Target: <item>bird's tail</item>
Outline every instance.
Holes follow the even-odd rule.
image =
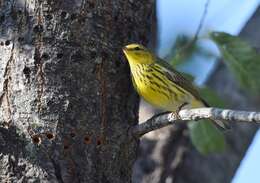
[[[224,130],[230,129],[230,125],[225,121],[217,120],[208,119],[211,121],[215,124],[218,125],[216,126]],[[193,105],[191,106],[195,107],[193,106],[198,107],[210,107],[210,106],[205,100],[201,99],[200,98],[200,102],[199,100],[194,101]]]
[[[210,121],[214,122],[214,124],[218,125],[216,126],[222,129],[223,130],[227,130],[231,128],[229,124],[227,122],[219,120],[214,120],[210,119]]]

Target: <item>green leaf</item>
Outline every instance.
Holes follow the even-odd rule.
[[[195,55],[200,56],[207,58],[216,57],[213,53],[206,49],[198,43],[199,39],[196,39],[195,41],[194,37],[193,37],[186,35],[178,35],[175,42],[174,46],[171,48],[171,52],[170,53],[165,59],[165,60],[169,60],[174,67],[192,60]]]
[[[202,120],[198,121],[192,121],[188,123],[188,124],[191,140],[193,144],[200,153],[205,154],[222,152],[225,150],[226,146],[225,137],[223,133],[216,128],[212,121],[206,120]],[[225,105],[224,101],[220,99],[218,95],[213,91],[208,88],[204,87],[206,88],[200,88],[200,91],[199,91],[201,95],[211,106],[223,108]]]
[[[225,62],[236,77],[240,83],[242,87],[254,93],[260,92],[260,56],[249,44],[244,41],[242,41],[239,37],[231,35],[227,33],[221,32],[211,32],[210,35],[211,39],[216,43],[221,52],[223,58]]]
[[[225,108],[226,105],[224,101],[212,90],[206,87],[202,87],[204,88],[200,88],[199,91],[200,94],[205,101],[207,101],[208,104],[213,107],[224,108]]]
[[[178,35],[175,44],[172,49],[172,52],[174,56],[170,55],[171,57],[172,58],[167,58],[167,60],[170,60],[171,64],[175,67],[178,65],[182,64],[190,58],[191,58],[195,51],[196,52],[198,48],[198,45],[194,42],[192,37],[190,37],[187,35]]]
[[[201,153],[205,155],[212,153],[218,153],[223,152],[226,148],[226,144],[224,134],[217,129],[211,121],[205,120],[201,120],[199,121],[192,121],[188,123],[188,124],[191,140],[196,149]]]

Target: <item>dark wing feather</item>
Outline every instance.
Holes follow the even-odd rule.
[[[199,94],[197,90],[193,85],[192,82],[187,79],[179,72],[174,69],[173,68],[172,66],[165,61],[159,58],[158,57],[155,64],[157,64],[165,68],[170,72],[166,73],[166,77],[173,82],[187,91],[191,94],[197,99],[201,101],[205,106],[206,107],[210,107],[205,100],[202,99]],[[219,120],[215,120],[212,122],[215,122],[219,126],[224,129],[230,129],[230,125],[225,122]]]
[[[182,88],[187,91],[191,94],[197,99],[203,102],[205,106],[209,106],[200,96],[197,90],[193,84],[192,83],[192,82],[187,79],[179,72],[173,68],[170,64],[163,60],[159,58],[158,57],[155,64],[159,64],[158,65],[163,67],[167,69],[170,72],[166,72],[166,77],[173,82]]]

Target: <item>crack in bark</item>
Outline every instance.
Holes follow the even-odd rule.
[[[39,83],[37,93],[37,105],[38,111],[39,113],[42,109],[42,103],[41,103],[43,92],[43,86],[45,82],[43,71],[43,66],[40,56],[40,51],[41,47],[40,45],[36,47],[35,51],[35,55],[37,62],[38,62],[40,63],[36,64],[37,69],[36,78]]]
[[[35,43],[36,44],[35,53],[35,57],[34,55],[35,61],[35,65],[37,69],[36,78],[39,84],[38,86],[37,93],[37,108],[38,112],[41,112],[42,110],[42,103],[43,89],[45,81],[43,70],[43,62],[41,56],[41,50],[43,42],[43,38],[42,31],[40,30],[38,30]],[[38,29],[42,28],[42,23],[43,19],[42,14],[42,5],[40,1],[38,1],[39,5],[38,9],[36,10],[37,18],[37,23]]]
[[[80,15],[83,15],[87,12],[84,11],[86,3],[86,1],[84,0],[81,1],[80,11]]]
[[[60,166],[56,163],[54,159],[50,158],[50,159],[52,163],[54,168],[54,172],[57,179],[60,183],[64,183],[63,179],[62,178]]]
[[[100,144],[104,144],[105,142],[105,129],[107,121],[106,114],[107,116],[106,106],[107,102],[106,100],[107,96],[106,85],[106,81],[104,71],[103,60],[98,66],[98,79],[100,83],[101,100],[100,104],[101,112],[101,121],[100,134],[101,132],[100,140]]]
[[[10,95],[9,90],[9,81],[11,78],[10,74],[11,72],[11,64],[13,60],[14,50],[14,43],[13,43],[11,51],[11,54],[6,64],[6,65],[3,77],[5,78],[5,79],[3,83],[3,92],[0,97],[0,108],[3,104],[3,100],[5,96],[6,98],[7,114],[7,121],[5,122],[8,128],[12,120],[11,119],[11,108],[9,96]],[[3,110],[5,111],[4,107]]]

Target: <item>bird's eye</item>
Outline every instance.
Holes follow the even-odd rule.
[[[135,47],[134,50],[137,51],[141,50],[141,48],[139,47]]]

